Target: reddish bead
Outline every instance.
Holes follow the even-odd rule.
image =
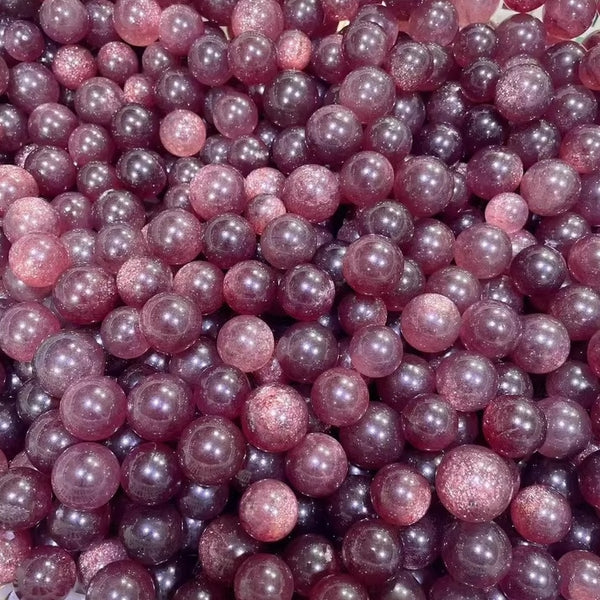
[[[371,497],[376,513],[385,521],[396,526],[405,527],[413,524],[420,520],[428,511],[431,501],[431,492],[429,484],[425,478],[408,466],[398,463],[394,463],[384,467],[378,471],[371,483]]]
[[[549,544],[562,540],[571,526],[571,510],[567,499],[561,494],[549,487],[541,485],[535,485],[521,489],[512,501],[510,509],[511,519],[518,533],[530,542],[542,544]]]
[[[267,384],[255,388],[248,397],[242,409],[241,420],[242,428],[250,443],[265,451],[274,452],[280,452],[289,450],[297,445],[306,434],[308,425],[308,411],[305,400],[290,386],[279,384]]]
[[[485,522],[496,518],[509,506],[513,493],[513,476],[506,462],[498,455],[485,447],[473,445],[463,445],[448,451],[444,456],[437,470],[435,479],[438,496],[446,509],[456,517],[469,522]]]
[[[246,489],[240,501],[239,514],[241,523],[245,530],[253,537],[263,542],[274,542],[282,539],[290,533],[296,524],[298,516],[298,507],[296,497],[292,491],[285,483],[271,479],[263,479],[252,484]]]

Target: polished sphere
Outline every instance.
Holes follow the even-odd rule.
[[[92,442],[82,442],[69,447],[58,457],[52,469],[52,489],[57,498],[64,504],[75,509],[92,510],[104,505],[115,495],[119,486],[119,463],[114,454],[103,445]]]
[[[446,509],[459,519],[469,522],[487,522],[499,516],[508,506],[511,500],[513,491],[513,476],[508,464],[497,454],[485,447],[473,445],[465,445],[454,448],[445,454],[438,468],[435,479],[438,496]]]

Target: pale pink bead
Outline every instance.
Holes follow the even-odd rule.
[[[265,228],[270,222],[278,217],[283,215],[287,212],[284,204],[280,198],[276,196],[268,194],[262,194],[253,198],[247,205],[244,215],[257,235],[262,235]]]
[[[203,121],[198,115],[188,110],[180,109],[169,113],[161,122],[159,131],[160,139],[166,150],[175,156],[182,157],[188,157],[198,153],[204,146],[206,138],[206,129]]]
[[[147,46],[156,41],[159,36],[159,27],[161,12],[160,4],[155,0],[116,0],[113,16],[113,20],[115,29],[122,40],[129,44],[136,46]]]
[[[4,234],[12,244],[18,239],[29,233],[46,233],[55,235],[59,235],[61,231],[59,215],[50,203],[42,198],[36,197],[25,197],[17,200],[10,206],[5,216],[3,223]]]
[[[20,167],[12,165],[0,165],[0,217],[4,216],[6,211],[12,202],[19,198],[30,196],[38,196],[39,192],[39,188],[33,176],[24,169]]]
[[[233,34],[237,37],[242,33],[248,31],[255,31],[261,33],[274,41],[282,34],[284,27],[284,22],[283,13],[280,4],[275,0],[239,0],[236,4],[233,11],[231,19],[231,27]]]
[[[141,74],[135,74],[127,79],[123,87],[124,94],[124,98],[127,103],[133,103],[140,104],[148,108],[155,106],[154,87],[152,80],[147,75]]]
[[[67,45],[59,48],[52,63],[52,70],[58,82],[65,87],[72,90],[76,90],[84,81],[95,76],[97,72],[97,66],[95,58],[87,48],[79,45]]]
[[[277,196],[281,195],[285,181],[285,176],[278,170],[271,167],[263,167],[251,171],[246,177],[244,183],[244,188],[248,201],[261,194],[268,194]]]
[[[61,274],[69,265],[70,260],[64,244],[55,236],[41,233],[32,233],[19,238],[11,247],[9,254],[9,266],[17,277],[28,286],[39,288],[53,285]]]
[[[312,49],[312,44],[310,39],[304,32],[297,30],[286,30],[279,38],[276,43],[277,62],[280,69],[285,70],[295,69],[296,70],[302,70],[306,68],[310,61]]]
[[[485,208],[485,218],[488,223],[497,227],[509,234],[514,233],[523,228],[527,221],[529,214],[528,206],[524,199],[518,194],[510,192],[504,192],[493,197],[488,203]]]

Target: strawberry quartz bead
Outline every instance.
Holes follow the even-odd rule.
[[[595,289],[598,288],[598,281],[597,276],[600,271],[600,236],[596,235],[586,235],[576,240],[572,246],[567,257],[567,260],[570,273],[576,280]]]
[[[61,227],[59,214],[51,204],[41,198],[33,197],[25,197],[17,200],[11,205],[5,216],[3,223],[3,231],[9,241],[13,243],[25,235],[32,233],[44,233],[52,235],[60,235],[62,227]]]
[[[548,425],[544,442],[538,451],[541,455],[557,459],[562,459],[574,456],[585,449],[592,437],[592,427],[589,414],[581,405],[572,400],[559,397],[548,397],[541,400],[537,404],[544,414]]]
[[[274,41],[282,34],[284,27],[284,22],[282,10],[279,3],[274,0],[240,0],[234,7],[231,17],[231,28],[234,36],[238,36],[247,31],[259,32]]]
[[[582,124],[572,129],[563,137],[559,151],[560,158],[574,168],[578,173],[583,174],[595,173],[600,167],[600,126],[592,124]]]
[[[318,498],[328,496],[340,487],[346,477],[348,469],[348,461],[342,445],[332,436],[322,433],[309,433],[304,439],[289,451],[286,457],[285,473],[290,484],[296,491],[309,497]]]
[[[5,354],[18,361],[31,361],[41,343],[49,336],[56,333],[60,330],[60,323],[54,314],[43,305],[33,302],[23,302],[9,308],[0,319],[0,347]]]
[[[345,452],[352,463],[364,469],[376,470],[390,463],[398,461],[404,447],[404,441],[401,418],[397,412],[382,402],[371,401],[366,412],[359,421],[352,425],[340,428],[339,438]]]
[[[32,550],[28,557],[16,569],[14,581],[14,589],[19,599],[30,600],[41,597],[51,600],[60,600],[66,596],[76,583],[76,566],[70,554],[61,548],[42,546]]]
[[[431,493],[430,486],[426,479],[409,466],[399,463],[394,463],[385,466],[377,472],[371,483],[370,494],[375,510],[380,517],[389,524],[401,527],[407,527],[419,521],[428,511],[431,501]]]
[[[190,202],[195,213],[202,219],[207,220],[220,215],[225,212],[239,214],[243,213],[248,201],[245,192],[244,179],[237,170],[228,165],[212,164],[201,167],[190,183]]]
[[[401,315],[401,324],[402,334],[406,341],[416,349],[425,352],[440,352],[449,348],[458,338],[460,327],[461,317],[457,307],[451,300],[439,294],[428,293],[420,295],[408,302]]]
[[[438,451],[444,449],[457,441],[459,432],[459,415],[444,397],[432,393],[426,393],[417,395],[404,402],[401,410],[403,430],[406,440],[418,450],[429,451]]]
[[[256,554],[245,559],[236,572],[234,582],[235,600],[291,600],[294,592],[294,580],[290,569],[282,559],[272,554]]]
[[[127,260],[120,268],[117,273],[116,282],[119,295],[125,304],[140,309],[144,306],[146,302],[159,293],[171,291],[173,281],[173,275],[169,266],[159,259],[148,257],[135,257]]]
[[[348,351],[353,366],[362,376],[377,378],[389,375],[395,371],[401,363],[403,351],[401,337],[388,326],[368,325],[359,329],[351,338]]]
[[[546,0],[544,4],[543,17],[543,21],[548,35],[556,38],[569,40],[570,39],[576,38],[582,34],[591,26],[596,15],[596,2],[593,0]]]
[[[54,41],[60,44],[71,44],[79,42],[85,37],[89,30],[90,24],[89,16],[85,6],[78,0],[44,0],[39,11],[39,16],[40,24],[45,34]]]
[[[357,293],[368,295],[377,296],[385,293],[399,281],[402,274],[404,259],[401,251],[386,237],[373,234],[362,236],[349,246],[343,259],[342,269],[345,280]]]
[[[0,584],[11,583],[14,579],[17,568],[25,559],[30,554],[32,545],[31,534],[29,530],[17,531],[18,532],[1,530],[0,533]]]
[[[188,157],[198,153],[203,149],[206,136],[206,128],[202,119],[196,114],[187,110],[179,109],[169,113],[163,119],[160,125],[159,134],[161,141],[166,150],[175,156],[180,157]]]
[[[233,515],[222,515],[211,521],[203,532],[200,538],[198,552],[199,564],[209,579],[223,585],[232,585],[236,571],[245,558],[261,551],[263,547],[262,543],[254,539],[248,535]]]
[[[120,540],[113,538],[109,538],[92,544],[78,556],[78,572],[83,586],[87,589],[92,578],[107,565],[118,561],[127,559],[127,554],[125,548]]]
[[[457,236],[454,246],[454,258],[457,265],[470,272],[479,279],[488,279],[502,274],[509,267],[512,257],[512,249],[510,239],[506,233],[497,227],[484,223],[480,223],[467,228]]]
[[[491,521],[500,515],[509,506],[513,493],[514,484],[513,475],[508,463],[497,454],[489,449],[481,446],[467,444],[450,450],[443,456],[435,476],[435,485],[438,496],[445,508],[458,519],[474,523]]]
[[[339,182],[337,176],[327,168],[320,165],[303,165],[292,172],[288,177],[284,185],[281,198],[289,212],[305,218],[313,224],[327,219],[333,215],[338,208],[341,198]]]
[[[485,408],[496,395],[498,384],[497,373],[493,363],[488,358],[474,353],[458,350],[441,360],[436,370],[436,390],[454,409],[465,412],[471,412]]]
[[[511,355],[515,364],[529,373],[543,374],[552,372],[563,364],[569,355],[570,343],[568,332],[559,320],[543,314],[529,314],[521,317],[522,332],[516,347]]]
[[[339,559],[331,542],[325,537],[321,535],[308,533],[294,538],[287,546],[282,556],[290,568],[294,578],[295,590],[307,597],[311,588],[320,580],[327,575],[339,572],[340,568]]]
[[[286,214],[286,207],[280,198],[276,196],[267,194],[259,194],[249,201],[244,214],[245,219],[249,222],[256,234],[262,235],[267,225],[276,218]]]
[[[242,408],[241,421],[243,431],[248,441],[262,450],[270,452],[281,452],[289,450],[296,446],[306,434],[308,426],[308,411],[306,403],[300,394],[290,386],[274,383],[257,387],[251,392]]]
[[[506,7],[512,10],[519,12],[529,12],[535,9],[541,7],[545,0],[505,0],[504,3]]]
[[[229,420],[219,416],[204,416],[193,421],[183,430],[178,443],[178,453],[181,467],[185,475],[194,482],[204,485],[218,485],[229,482],[242,466],[246,450],[244,438],[240,429]]]
[[[66,390],[62,397],[60,404],[60,411],[61,419],[67,430],[73,435],[84,441],[101,441],[111,436],[125,423],[127,403],[125,394],[119,385],[112,379],[108,377],[88,377],[71,384]]]
[[[180,352],[190,347],[199,337],[201,330],[202,317],[199,308],[188,298],[178,294],[164,292],[153,297],[143,306],[140,315],[140,329],[150,345],[158,351],[170,354]]]
[[[58,279],[55,285],[52,296],[56,310],[62,318],[77,324],[88,324],[102,321],[115,306],[118,300],[118,294],[114,276],[105,269],[86,265],[73,267],[64,271]]]
[[[478,589],[486,589],[496,584],[505,576],[511,564],[511,545],[508,537],[501,527],[494,523],[471,523],[457,522],[444,532],[442,547],[442,558],[449,573],[456,581]]]
[[[369,393],[366,383],[359,373],[351,369],[336,367],[324,372],[316,379],[311,389],[311,405],[317,417],[325,423],[338,427],[342,426],[351,425],[359,420],[367,410],[369,403]]]
[[[133,430],[146,440],[160,442],[167,442],[176,441],[185,427],[190,423],[194,415],[194,408],[192,394],[188,385],[181,378],[165,373],[157,373],[146,377],[130,391],[128,397],[127,422]]]
[[[549,159],[538,162],[527,170],[521,181],[520,190],[522,197],[527,203],[531,212],[544,216],[553,216],[570,209],[578,200],[581,190],[581,181],[577,172],[570,166],[561,160]]]
[[[503,456],[517,459],[527,457],[540,448],[544,441],[547,429],[546,419],[542,410],[531,400],[522,396],[513,395],[509,396],[499,396],[487,405],[483,415],[482,429],[484,437],[491,448],[499,454]]]
[[[579,64],[578,74],[582,82],[588,89],[598,91],[600,88],[600,48],[594,45],[584,56]]]
[[[433,59],[431,54],[425,45],[418,42],[407,39],[400,39],[391,50],[387,58],[387,69],[393,80],[398,91],[405,92],[414,92],[420,90],[431,75],[433,68]]]
[[[104,374],[105,357],[102,349],[90,334],[76,331],[61,331],[46,338],[39,347],[33,359],[34,368],[38,379],[43,388],[53,396],[60,397],[70,384],[85,376],[100,375]]]
[[[468,161],[466,179],[469,189],[479,197],[489,200],[498,194],[505,192],[512,192],[518,187],[523,175],[523,165],[521,160],[515,152],[498,146],[490,146],[480,150]]]
[[[402,563],[403,552],[397,529],[378,519],[363,519],[352,525],[345,534],[342,544],[342,556],[345,567],[358,579],[367,585],[374,586],[391,579],[395,574]]]
[[[109,598],[129,598],[137,600],[152,600],[157,597],[154,581],[148,570],[141,565],[131,560],[117,560],[105,566],[94,575],[87,589],[86,598],[90,600],[105,600]]]
[[[527,540],[534,543],[547,545],[562,540],[570,529],[572,521],[571,509],[568,500],[560,493],[545,485],[534,485],[520,489],[512,501],[510,509],[511,519],[516,531]]]
[[[600,452],[594,452],[585,458],[578,468],[578,474],[579,488],[583,497],[589,504],[597,509],[600,508]]]
[[[63,86],[70,90],[76,90],[88,79],[95,77],[97,73],[97,65],[93,55],[87,48],[77,45],[69,45],[65,46],[61,46],[56,52],[52,66],[52,71],[58,82]]]
[[[160,15],[159,30],[159,39],[162,46],[169,52],[178,56],[186,56],[189,50],[194,41],[204,33],[204,24],[199,13],[191,7],[177,3],[164,9]]]
[[[80,441],[66,430],[60,419],[58,410],[52,408],[35,418],[28,430],[25,439],[25,451],[33,467],[46,474],[50,474],[57,457],[68,447]]]
[[[508,192],[495,195],[486,205],[485,210],[485,216],[486,222],[501,229],[509,234],[515,233],[519,231],[525,226],[529,213],[528,206],[523,197],[518,194]]]
[[[209,314],[215,312],[222,306],[223,300],[223,295],[222,288],[224,277],[223,273],[219,268],[212,264],[204,261],[194,261],[183,266],[177,273],[174,278],[173,285],[175,292],[193,299],[197,304],[203,314]]]
[[[459,23],[462,28],[471,23],[488,23],[501,4],[500,0],[480,0],[477,2],[472,2],[469,0],[452,0],[458,14]],[[537,2],[537,7],[541,4],[543,0],[528,0],[531,2]],[[504,3],[508,6],[510,1]],[[514,6],[512,10],[517,10]],[[527,11],[532,10],[527,8]]]
[[[531,600],[553,600],[557,598],[560,574],[556,560],[545,549],[531,545],[522,545],[513,547],[512,563],[506,575],[499,583],[500,590],[508,599]]]
[[[495,98],[495,104],[502,116],[515,123],[523,123],[541,117],[549,105],[552,98],[552,83],[549,76],[542,68],[532,64],[521,64],[512,67],[500,76],[496,87]]]
[[[226,363],[234,366],[247,373],[257,370],[266,365],[273,354],[274,348],[274,338],[270,327],[260,318],[249,315],[238,315],[226,322],[220,330],[217,337],[217,349],[222,360]]]
[[[285,30],[276,42],[276,51],[278,67],[282,70],[303,70],[309,65],[310,61],[312,45],[309,37],[303,31],[293,30]]]
[[[39,194],[39,188],[33,176],[24,169],[20,167],[12,165],[2,164],[0,167],[0,216],[4,216],[10,205],[17,199],[27,197],[37,197]]]
[[[9,253],[9,266],[17,277],[26,284],[33,287],[44,287],[53,285],[62,273],[69,265],[69,260],[67,252],[63,244],[56,236],[43,233],[30,233],[18,239],[11,247]]]
[[[600,589],[600,557],[595,553],[583,550],[576,550],[566,553],[558,560],[558,567],[560,574],[560,592],[566,600],[595,600],[598,596],[598,589]]]
[[[424,0],[411,12],[408,23],[408,32],[411,37],[419,42],[434,42],[443,46],[449,45],[453,40],[458,31],[459,21],[459,16],[457,11],[451,0]]]
[[[115,29],[117,33],[123,41],[134,46],[148,46],[159,38],[159,29],[161,13],[161,8],[158,0],[117,0],[114,7],[113,21]]]
[[[250,485],[240,499],[239,514],[241,525],[251,536],[262,542],[273,542],[281,540],[289,534],[295,526],[298,518],[298,505],[295,494],[285,483],[272,479],[263,479]]]
[[[370,597],[365,586],[352,576],[347,574],[333,574],[320,579],[312,588],[309,596],[310,600],[339,600],[348,598],[354,600],[369,600]]]
[[[136,358],[144,354],[150,347],[147,341],[141,331],[139,311],[133,307],[123,306],[115,309],[106,316],[102,323],[100,331],[102,341],[105,348],[110,354],[119,358],[128,359]]]
[[[416,156],[408,159],[397,168],[394,186],[394,194],[396,199],[408,208],[414,217],[430,217],[442,211],[452,199],[453,181],[451,173],[444,163],[435,157],[427,156]]]
[[[53,492],[60,501],[68,507],[80,510],[94,510],[108,503],[119,489],[120,466],[118,460],[110,450],[101,444],[92,442],[81,442],[66,449],[57,459],[52,469],[51,479]]]
[[[38,471],[32,468],[12,466],[10,470],[0,477],[0,528],[6,532],[25,530],[34,526],[47,516],[51,510],[52,496],[52,491],[47,477]],[[4,545],[8,542],[7,538],[1,538]]]

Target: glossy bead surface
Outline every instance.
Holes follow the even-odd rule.
[[[508,466],[499,455],[484,447],[472,445],[464,445],[451,450],[444,455],[436,474],[436,489],[441,502],[453,515],[462,520],[470,522],[484,522],[492,520],[507,508],[512,496],[512,475]]]
[[[59,599],[67,595],[76,582],[76,566],[70,555],[64,550],[58,548],[40,547],[33,550],[29,556],[20,564],[15,573],[14,586],[17,596],[21,598],[32,598],[42,594],[47,598]]]
[[[69,447],[58,457],[52,469],[52,488],[57,498],[64,504],[74,509],[87,510],[92,510],[104,505],[113,497],[119,486],[119,464],[114,454],[104,446],[91,442],[82,442]]]
[[[245,447],[241,431],[230,421],[221,417],[204,416],[191,422],[182,433],[178,443],[178,452],[180,460],[180,465],[185,475],[195,482],[206,485],[218,485],[226,482],[231,479],[241,466],[244,458]]]
[[[296,524],[298,516],[298,510],[296,498],[291,489],[285,483],[271,479],[263,479],[250,485],[245,491],[240,501],[239,513],[242,526],[251,536],[263,542],[273,542],[282,539],[291,532]]]

